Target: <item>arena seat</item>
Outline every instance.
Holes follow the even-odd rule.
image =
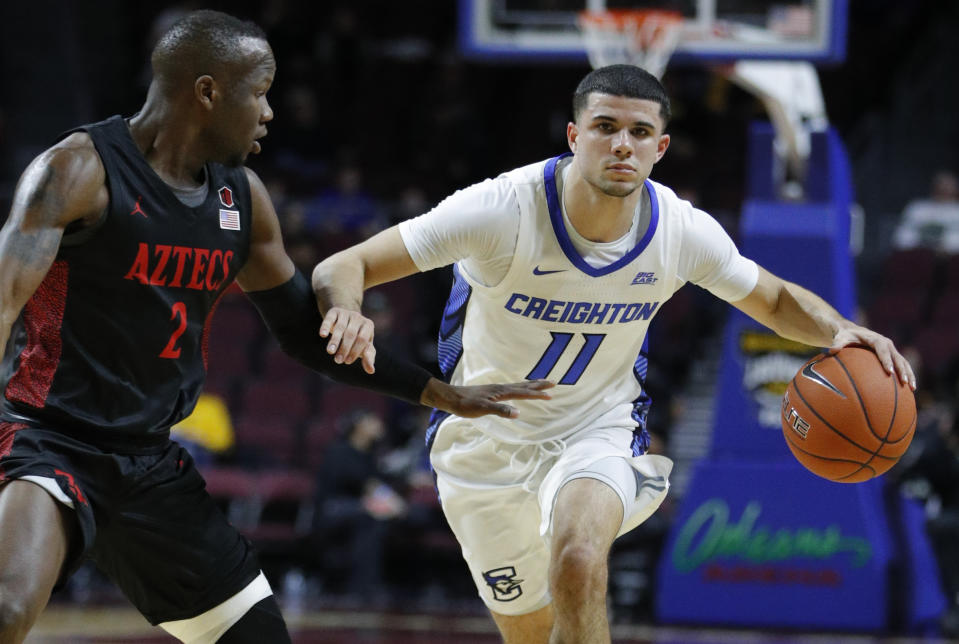
[[[311,473],[299,470],[268,470],[257,473],[254,478],[256,489],[253,497],[255,504],[255,518],[245,533],[265,557],[292,557],[297,555],[301,546],[312,530],[315,482]]]

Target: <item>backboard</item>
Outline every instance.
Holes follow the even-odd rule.
[[[816,63],[837,63],[845,59],[847,0],[459,0],[459,38],[461,50],[470,58],[494,61],[525,60],[570,62],[587,60],[577,22],[579,12],[587,10],[654,8],[678,11],[684,16],[683,34],[673,60],[680,63],[701,62],[725,62],[747,59],[810,61]]]

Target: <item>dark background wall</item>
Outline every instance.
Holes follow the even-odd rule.
[[[147,77],[146,58],[154,37],[151,31],[178,7],[211,6],[259,21],[268,31],[280,62],[273,98],[279,109],[273,133],[295,139],[318,160],[333,160],[343,154],[361,157],[374,191],[385,193],[410,180],[426,181],[438,197],[459,181],[472,181],[560,150],[570,91],[586,65],[480,65],[460,60],[455,47],[455,3],[442,1],[384,2],[220,2],[199,3],[38,0],[4,4],[0,10],[0,174],[4,183],[0,198],[9,196],[9,181],[63,128],[110,114],[134,112],[142,99]],[[957,166],[957,84],[955,80],[959,4],[933,1],[851,0],[848,61],[821,71],[830,116],[848,143],[854,162],[859,199],[872,219],[897,213],[908,199],[924,192],[932,170]],[[717,90],[712,76],[700,68],[673,68],[666,75],[679,107],[674,129],[682,144],[660,169],[663,179],[695,184],[706,206],[736,208],[740,189],[743,123],[760,114],[751,99],[728,87]],[[313,131],[298,131],[294,121],[283,117],[289,90],[304,84],[315,89],[318,113]]]

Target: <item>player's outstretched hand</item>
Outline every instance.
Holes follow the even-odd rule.
[[[523,399],[551,399],[550,394],[546,390],[555,386],[553,382],[546,380],[534,380],[517,383],[464,386],[454,386],[432,377],[424,389],[421,399],[423,404],[463,417],[470,418],[493,414],[506,418],[516,418],[520,414],[516,408],[500,401]]]
[[[917,386],[915,375],[908,361],[899,352],[892,341],[888,338],[878,333],[857,325],[853,325],[839,330],[830,349],[837,350],[850,345],[858,344],[870,347],[876,354],[880,362],[887,373],[891,374],[895,373],[901,381],[915,391]]]
[[[336,363],[352,364],[357,358],[361,358],[364,370],[370,374],[374,373],[375,349],[373,345],[374,327],[372,320],[363,316],[360,312],[337,307],[333,307],[325,315],[319,331],[320,337],[329,338],[327,345],[327,352],[333,356]]]

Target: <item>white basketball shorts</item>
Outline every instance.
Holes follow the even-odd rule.
[[[584,430],[566,439],[532,444],[503,443],[459,421],[441,426],[430,453],[444,514],[460,544],[482,601],[495,613],[522,616],[550,604],[548,576],[553,505],[560,488],[573,479],[587,477],[609,484],[623,502],[624,516],[619,536],[635,528],[659,507],[666,495],[672,460],[656,455],[631,456],[632,429],[620,427]]]

